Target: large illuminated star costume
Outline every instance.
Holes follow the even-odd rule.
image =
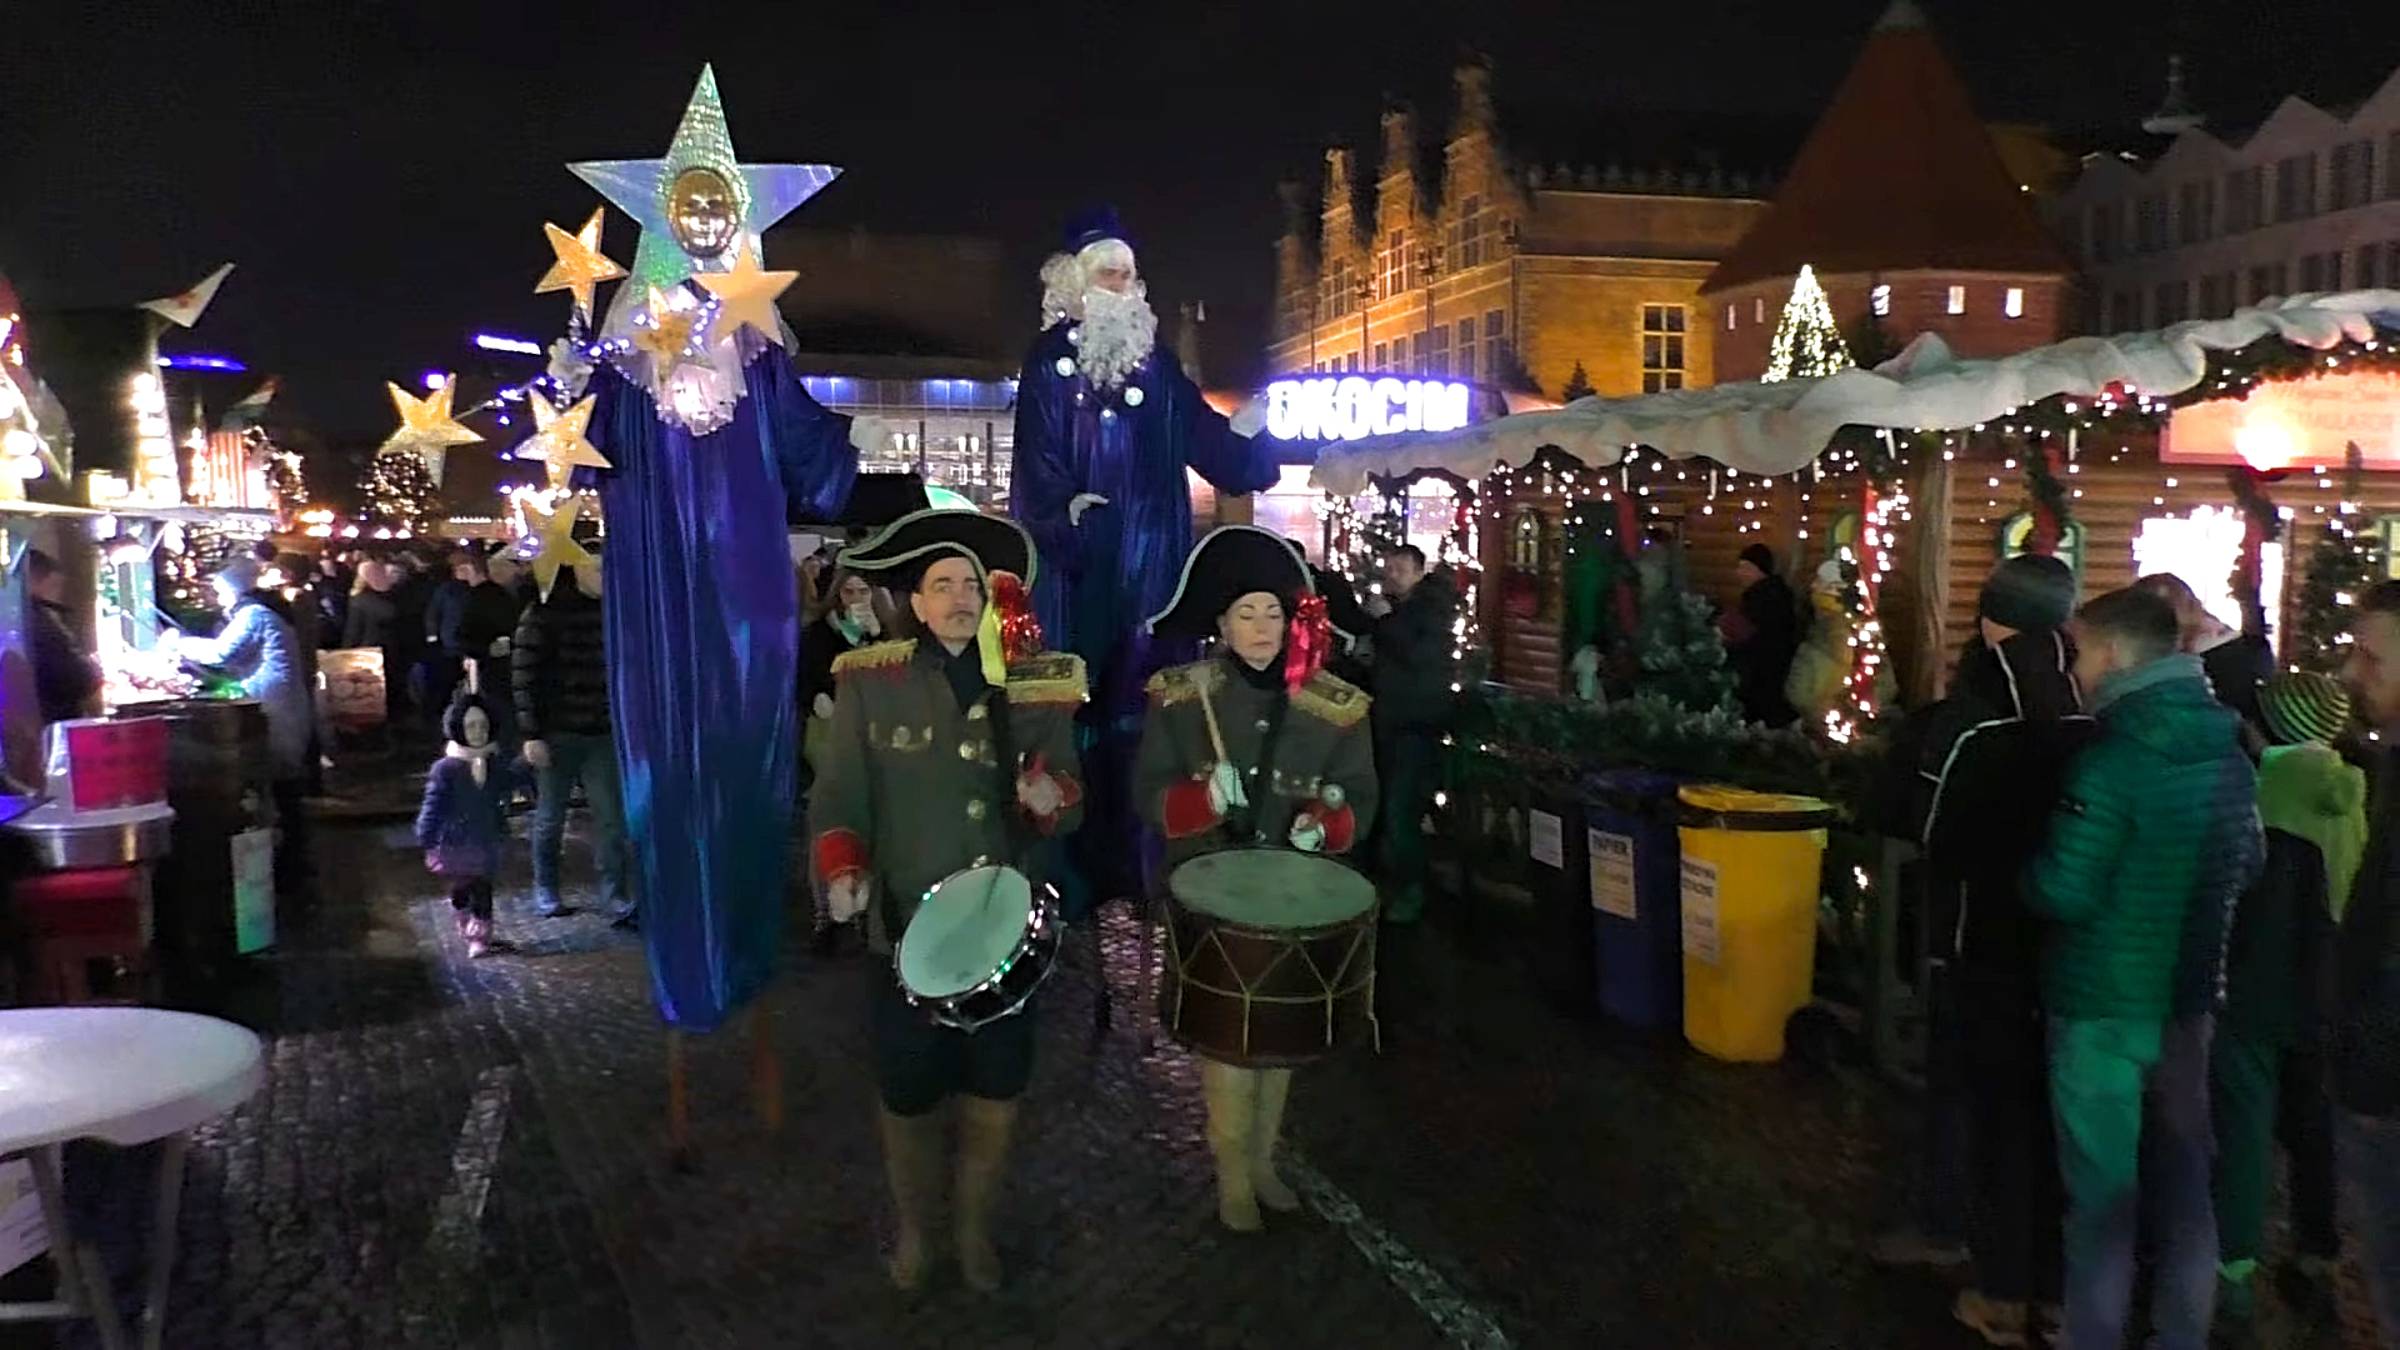
[[[591,347],[593,407],[588,434],[612,467],[595,471],[606,522],[605,636],[626,818],[641,873],[640,916],[657,1004],[670,1027],[705,1033],[758,992],[774,969],[785,907],[785,850],[794,793],[799,620],[787,539],[787,511],[831,520],[846,500],[857,470],[852,419],[827,411],[803,389],[768,305],[777,278],[756,272],[758,233],[833,179],[838,170],[818,165],[744,165],[736,161],[712,74],[704,69],[666,158],[571,165],[644,228],[635,265]]]
[[[1084,766],[1092,785],[1084,827],[1068,841],[1094,901],[1141,892],[1142,827],[1132,811],[1131,775],[1150,674],[1193,658],[1192,643],[1147,634],[1143,620],[1165,607],[1192,542],[1189,468],[1226,494],[1247,494],[1271,487],[1279,471],[1267,444],[1250,440],[1207,404],[1168,346],[1158,345],[1120,382],[1092,379],[1081,351],[1083,319],[1070,295],[1045,298],[1045,329],[1031,346],[1019,379],[1009,508],[1034,537],[1044,564],[1033,603],[1049,644],[1084,658],[1094,689],[1083,715]],[[1114,211],[1102,209],[1080,215],[1068,226],[1063,253],[1045,268],[1045,279],[1113,244],[1131,259]],[[1080,509],[1080,522],[1071,519],[1070,504],[1086,496],[1107,499]]]

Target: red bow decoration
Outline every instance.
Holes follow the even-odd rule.
[[[1321,668],[1330,655],[1332,629],[1323,596],[1310,592],[1299,596],[1295,604],[1287,642],[1285,677],[1288,692],[1295,693]]]
[[[1021,577],[1011,571],[995,570],[989,574],[990,601],[998,616],[1003,659],[1010,664],[1035,656],[1042,650],[1043,638],[1038,618],[1032,613],[1028,595]]]

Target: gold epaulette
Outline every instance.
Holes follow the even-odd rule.
[[[1160,706],[1169,706],[1195,698],[1204,690],[1212,694],[1223,684],[1224,674],[1221,661],[1203,660],[1161,670],[1152,676],[1146,684],[1146,690],[1152,702]]]
[[[1088,699],[1088,684],[1084,660],[1073,654],[1044,651],[1008,667],[1006,691],[1009,702],[1015,705],[1080,704]]]
[[[832,671],[836,677],[859,671],[893,671],[909,661],[916,647],[915,639],[904,639],[871,644],[842,654],[833,662]]]
[[[1336,727],[1347,728],[1366,716],[1372,699],[1365,691],[1333,675],[1319,671],[1303,684],[1291,700],[1294,707]]]

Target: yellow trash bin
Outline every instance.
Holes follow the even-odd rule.
[[[1680,788],[1681,904],[1685,1035],[1692,1046],[1713,1057],[1733,1062],[1768,1062],[1782,1057],[1786,1020],[1810,999],[1819,902],[1821,859],[1834,809],[1822,800],[1704,784]]]

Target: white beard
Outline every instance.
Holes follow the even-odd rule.
[[[1156,344],[1157,318],[1138,282],[1131,291],[1121,294],[1096,287],[1083,295],[1083,314],[1077,361],[1082,371],[1097,387],[1117,388],[1147,359]]]

